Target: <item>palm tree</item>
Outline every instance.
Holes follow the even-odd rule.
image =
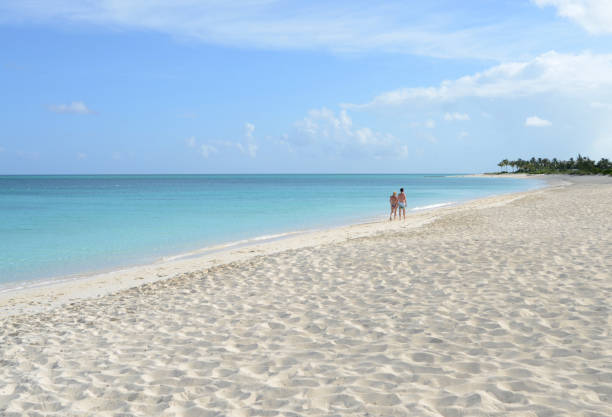
[[[523,160],[520,158],[513,160],[504,159],[496,165],[501,168],[510,166],[513,170],[512,172],[539,173],[560,173],[567,172],[571,174],[597,174],[612,175],[612,161],[602,157],[598,162],[591,160],[589,157],[578,154],[575,161],[573,157],[568,160],[560,160],[556,158],[549,159],[547,158],[533,157],[529,160]]]

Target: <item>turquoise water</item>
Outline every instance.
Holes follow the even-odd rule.
[[[541,182],[519,179],[451,177],[443,175],[110,175],[106,176],[0,176],[0,283],[5,283],[90,272],[153,261],[161,256],[181,253],[211,245],[298,230],[327,227],[388,216],[388,196],[403,186],[407,192],[409,209],[437,204],[463,201],[488,195],[520,191],[540,186]]]

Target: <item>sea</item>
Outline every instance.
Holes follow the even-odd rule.
[[[0,176],[0,286],[10,284],[89,274],[136,265],[151,263],[160,259],[216,245],[248,244],[270,239],[279,239],[293,233],[389,218],[389,195],[403,187],[408,197],[408,212],[434,208],[492,195],[529,190],[543,186],[542,180],[461,176],[456,174],[352,175],[333,175],[89,175],[67,176]]]

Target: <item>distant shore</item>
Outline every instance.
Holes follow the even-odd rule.
[[[470,176],[477,177],[481,177],[504,178],[540,178],[544,179],[547,177],[543,174],[533,174],[515,173],[517,174],[511,173],[498,173],[500,174],[492,173],[482,173],[480,174],[471,174]]]

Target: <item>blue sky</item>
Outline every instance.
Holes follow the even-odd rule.
[[[123,173],[413,172],[478,172],[495,169],[499,159],[537,156],[567,158],[580,152],[593,158],[612,157],[612,3],[608,0],[511,0],[343,2],[248,0],[69,1],[65,0],[27,1],[0,0],[0,174]]]

